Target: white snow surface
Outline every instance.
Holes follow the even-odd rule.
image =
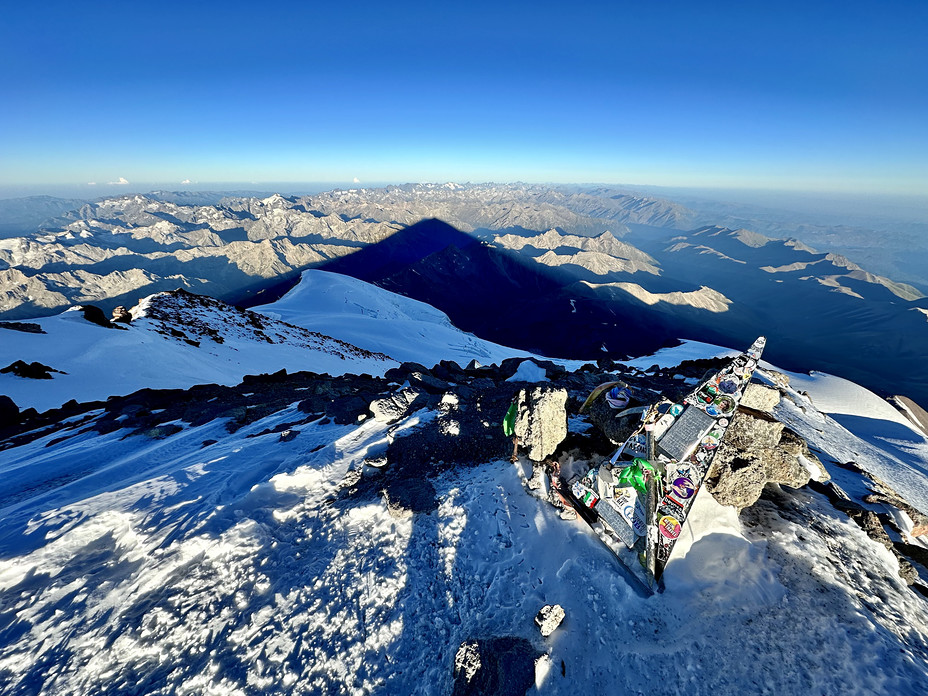
[[[508,357],[533,357],[531,353],[510,348],[478,338],[455,327],[444,313],[428,304],[396,294],[349,276],[317,270],[303,271],[299,284],[275,303],[256,309],[267,316],[338,338],[373,351],[386,353],[400,362],[416,362],[430,367],[443,360],[451,360],[464,367],[473,359],[484,365],[500,362]],[[563,364],[580,365],[578,361],[557,361]]]
[[[525,360],[519,364],[519,366],[514,374],[505,381],[515,382],[519,381],[524,382],[545,382],[549,381],[546,375],[546,370],[531,360]]]
[[[60,371],[47,380],[30,379],[0,373],[0,394],[9,395],[21,409],[32,407],[41,412],[74,399],[80,402],[103,400],[112,395],[125,395],[142,388],[183,388],[206,383],[235,385],[247,374],[305,370],[336,375],[347,373],[381,375],[399,362],[414,361],[430,367],[442,360],[452,360],[463,366],[475,359],[486,365],[511,357],[531,357],[527,353],[482,340],[453,326],[446,315],[428,305],[339,274],[307,270],[298,285],[276,303],[255,309],[273,321],[261,335],[222,305],[194,309],[170,327],[199,342],[196,347],[173,335],[158,332],[162,325],[144,316],[153,297],[143,299],[132,312],[136,318],[126,331],[110,329],[88,322],[75,308],[56,316],[31,320],[47,333],[39,334],[0,329],[0,368],[20,359],[27,363],[36,361]],[[183,320],[196,321],[217,329],[224,339],[221,344],[202,334],[194,335]],[[557,361],[561,364],[579,366],[577,361]],[[307,330],[324,334],[319,337],[307,336]],[[381,356],[363,355],[364,351],[386,354]],[[289,327],[273,322],[282,319]],[[353,345],[339,346],[337,340]]]
[[[899,580],[894,556],[812,491],[776,491],[739,515],[701,493],[665,573],[666,591],[646,598],[624,579],[616,560],[581,521],[563,521],[548,503],[530,495],[524,486],[530,463],[497,460],[431,477],[439,505],[433,512],[395,518],[379,496],[337,496],[345,475],[384,476],[362,460],[435,415],[419,412],[392,426],[370,419],[354,426],[311,421],[288,443],[271,431],[304,416],[293,405],[230,434],[221,420],[185,429],[161,441],[118,431],[100,435],[75,419],[64,441],[61,430],[0,452],[0,684],[8,694],[446,694],[451,692],[454,657],[463,640],[500,636],[523,637],[542,654],[530,694],[662,694],[687,696],[748,694],[915,694],[928,692],[928,603]],[[778,406],[782,417],[811,442],[847,491],[856,496],[854,474],[829,464],[847,448],[867,470],[888,454],[793,393]],[[532,619],[544,604],[561,604],[568,618],[548,639],[541,638]]]

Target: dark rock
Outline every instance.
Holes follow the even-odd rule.
[[[139,433],[153,439],[164,439],[183,430],[182,426],[172,423],[167,425],[152,427]]]
[[[266,384],[281,383],[288,381],[288,374],[285,368],[271,374],[263,373],[256,375],[247,375],[243,376],[242,385]]]
[[[455,658],[455,676],[452,696],[523,696],[535,683],[535,662],[542,654],[534,649],[527,639],[516,637],[502,637],[498,638],[470,640],[463,643]]]
[[[894,546],[895,550],[912,561],[918,563],[928,571],[928,549],[914,544],[910,544],[903,542],[894,542]]]
[[[293,440],[300,434],[300,430],[288,429],[280,433],[279,441],[284,442],[289,442]]]
[[[103,310],[94,305],[81,305],[79,308],[83,315],[84,319],[91,323],[107,328],[114,329],[121,329],[125,331],[126,327],[113,324],[107,317]]]
[[[20,410],[13,400],[8,396],[4,395],[0,395],[0,427],[5,427],[19,422],[20,418]]]
[[[434,377],[430,374],[415,372],[409,374],[408,379],[411,386],[433,394],[441,394],[447,391],[451,388],[451,384],[447,382]]]
[[[511,358],[507,358],[500,363],[498,368],[500,377],[504,379],[507,379],[513,376],[517,371],[519,367],[526,358],[522,357],[515,357]]]
[[[486,377],[479,377],[472,380],[469,384],[470,388],[480,391],[484,391],[492,389],[496,387],[496,383],[491,379]]]
[[[369,410],[377,421],[392,423],[402,419],[409,413],[425,406],[428,400],[425,394],[417,389],[409,388],[404,388],[384,397],[375,399],[369,404]]]
[[[326,414],[336,423],[342,425],[357,423],[360,416],[368,414],[371,397],[367,397],[355,395],[350,395],[342,397],[331,402],[329,406],[325,409]]]
[[[50,372],[60,372],[51,367],[38,362],[33,362],[28,364],[21,360],[17,360],[4,368],[0,369],[0,373],[11,373],[22,378],[37,379],[52,379]]]
[[[879,503],[891,505],[904,512],[909,517],[913,524],[913,528],[910,533],[914,538],[928,534],[928,517],[910,505],[893,491],[880,480],[878,485],[883,491],[865,496],[864,501],[870,503]]]
[[[886,532],[877,514],[869,510],[849,511],[849,515],[871,539],[883,545],[895,555],[899,564],[899,575],[908,585],[912,585],[918,578],[918,573],[908,560],[897,550],[889,536]]]
[[[0,328],[28,333],[42,334],[46,334],[46,333],[39,324],[26,322],[19,322],[8,321],[4,322],[0,322]]]
[[[400,480],[393,480],[385,491],[385,500],[389,513],[395,517],[405,517],[417,513],[429,513],[438,508],[438,502],[434,486],[426,478],[407,478]]]
[[[208,440],[204,440],[201,444],[201,448],[204,448],[213,444],[216,444],[218,441],[214,439],[206,439]]]
[[[438,365],[432,368],[432,372],[433,376],[450,381],[461,381],[467,377],[466,371],[454,361],[442,360]],[[435,368],[441,368],[444,374],[439,374]]]

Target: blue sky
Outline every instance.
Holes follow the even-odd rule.
[[[175,3],[7,3],[0,26],[4,105],[0,112],[0,185],[168,182],[352,181],[487,181],[582,182],[925,194],[928,180],[928,2],[839,3],[669,2],[469,2],[464,4],[359,2]]]

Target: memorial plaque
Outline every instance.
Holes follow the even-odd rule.
[[[676,461],[682,460],[691,453],[694,448],[716,422],[713,418],[695,406],[689,405],[658,442],[658,451]]]

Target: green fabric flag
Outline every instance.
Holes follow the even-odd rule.
[[[515,431],[515,424],[518,411],[517,405],[514,401],[510,406],[502,422],[503,432],[507,437],[511,437]]]
[[[647,489],[644,476],[644,471],[648,470],[655,474],[655,470],[652,464],[645,459],[635,458],[631,464],[621,469],[618,474],[617,479],[617,484],[622,487],[633,487],[641,496],[645,496]]]

